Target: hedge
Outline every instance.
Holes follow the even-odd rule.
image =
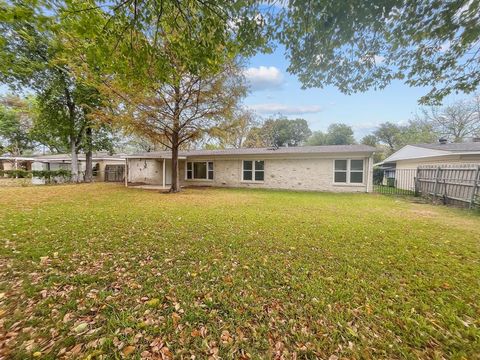
[[[71,179],[71,171],[63,169],[53,170],[37,170],[29,171],[22,169],[15,170],[0,170],[0,176],[3,177],[5,176],[9,178],[29,178],[34,177],[47,180],[45,182],[49,182],[53,179],[57,178],[61,178],[65,181]]]

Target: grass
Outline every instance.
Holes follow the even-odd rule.
[[[278,358],[450,358],[455,359],[480,358],[480,216],[465,211],[409,202],[379,195],[311,193],[254,190],[190,189],[178,195],[131,189],[109,184],[0,188],[0,358],[153,358],[239,358],[243,359]]]

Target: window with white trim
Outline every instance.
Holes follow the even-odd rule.
[[[264,181],[264,161],[262,160],[244,160],[243,163],[242,180],[245,181],[255,181],[260,182]]]
[[[212,161],[196,161],[192,162],[186,162],[186,180],[213,180],[214,174],[214,169]]]
[[[342,184],[362,184],[364,177],[364,159],[340,159],[338,160],[334,160],[334,183]]]

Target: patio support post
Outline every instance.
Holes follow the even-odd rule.
[[[125,171],[124,175],[125,179],[125,186],[128,187],[128,158],[125,158]]]
[[[166,162],[164,157],[163,162],[163,167],[162,171],[163,169],[162,184],[164,189],[165,189],[166,183],[166,178],[165,180],[166,174],[166,166],[165,168]]]

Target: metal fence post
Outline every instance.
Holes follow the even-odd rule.
[[[472,191],[472,193],[469,205],[469,209],[472,209],[474,205],[475,197],[477,189],[479,186],[480,178],[479,180],[480,170],[480,166],[479,164],[475,173],[473,186]]]

